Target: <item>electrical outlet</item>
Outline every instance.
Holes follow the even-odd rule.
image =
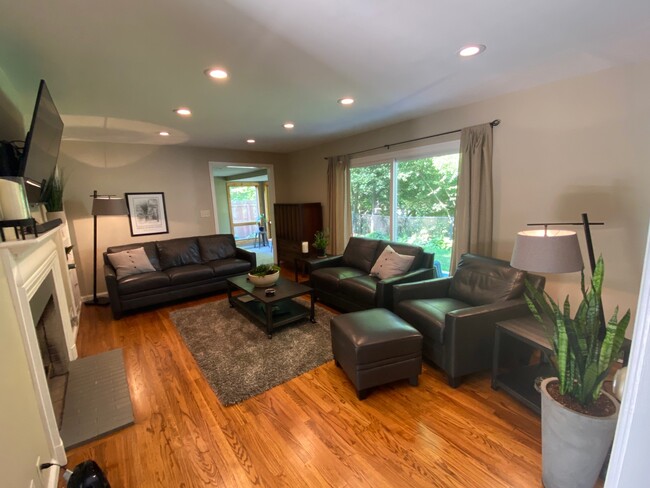
[[[209,218],[211,214],[210,211],[211,210],[201,210],[200,213],[200,217],[203,218]]]

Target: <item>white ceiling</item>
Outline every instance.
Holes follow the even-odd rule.
[[[173,144],[286,152],[455,106],[617,65],[650,60],[650,0],[346,0],[56,0],[6,0],[0,19],[0,81],[4,92],[30,118],[39,79],[44,77],[66,124],[64,135],[66,139]],[[472,42],[488,45],[483,55],[469,59],[456,56],[459,47]],[[226,68],[232,76],[222,84],[207,78],[202,71],[216,65]],[[182,105],[192,108],[194,116],[183,120],[171,111]],[[348,108],[335,103],[343,96],[353,96],[358,101]],[[297,125],[290,133],[281,126],[288,119]],[[167,129],[173,136],[163,139],[157,133]],[[245,142],[250,136],[258,141],[253,147]]]

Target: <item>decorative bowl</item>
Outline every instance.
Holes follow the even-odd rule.
[[[267,287],[271,286],[276,283],[279,278],[280,273],[281,272],[277,271],[273,273],[263,276],[259,276],[248,274],[248,278],[250,282],[256,287]]]

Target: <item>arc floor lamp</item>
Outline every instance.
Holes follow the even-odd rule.
[[[128,215],[128,211],[125,200],[114,195],[101,195],[95,190],[91,196],[93,199],[92,211],[93,219],[93,298],[85,302],[86,305],[92,306],[97,305],[102,307],[110,304],[108,297],[97,297],[97,216],[104,216]]]

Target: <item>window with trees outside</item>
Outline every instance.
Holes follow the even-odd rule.
[[[390,156],[362,158],[352,160],[351,175],[351,194],[352,232],[354,236],[387,239],[422,246],[425,251],[434,253],[443,275],[448,275],[453,241],[453,227],[457,188],[459,154],[457,141],[411,151],[401,151]]]

